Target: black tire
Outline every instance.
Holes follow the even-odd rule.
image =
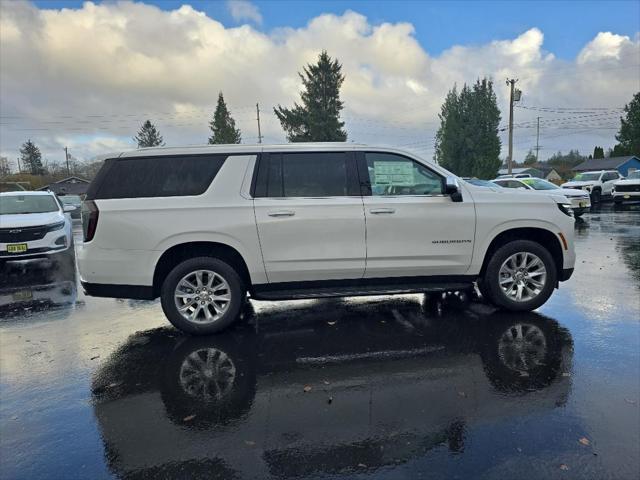
[[[238,319],[246,294],[246,290],[240,277],[233,267],[221,260],[211,257],[196,257],[182,262],[172,269],[163,282],[161,290],[161,304],[164,312],[170,322],[178,329],[193,335],[207,335],[221,331]],[[231,298],[225,312],[218,319],[208,322],[196,322],[188,320],[179,312],[174,299],[174,293],[178,283],[184,276],[198,270],[209,270],[221,276],[228,284]]]
[[[529,311],[537,308],[546,302],[551,295],[557,282],[557,270],[553,258],[547,249],[538,243],[527,240],[515,240],[504,245],[494,252],[488,263],[483,280],[488,300],[497,307],[512,311]],[[517,301],[508,297],[499,284],[500,277],[499,272],[502,265],[510,256],[519,252],[527,252],[536,255],[543,263],[547,273],[546,281],[541,291],[533,298],[527,301]]]
[[[594,204],[599,204],[601,200],[601,190],[599,189],[594,189],[591,193],[591,203]]]

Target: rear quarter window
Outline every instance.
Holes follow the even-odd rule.
[[[110,160],[105,164],[101,173],[95,180],[100,182],[87,193],[92,193],[93,199],[107,199],[182,196],[190,196],[199,195],[205,192],[217,174],[227,158],[227,155],[199,155],[197,156],[168,156],[121,158]]]

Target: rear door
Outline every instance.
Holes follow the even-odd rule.
[[[358,153],[358,170],[368,191],[363,198],[367,230],[367,257],[365,277],[372,278],[447,275],[465,274],[471,262],[475,230],[475,207],[467,193],[462,202],[454,202],[449,195],[444,195],[444,178],[436,172],[410,158],[390,153]]]
[[[360,194],[355,159],[352,152],[286,152],[263,154],[258,162],[253,190],[255,215],[265,268],[270,283],[362,278],[365,266],[365,223],[362,198]]]

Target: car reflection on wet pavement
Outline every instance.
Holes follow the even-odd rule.
[[[415,295],[315,301],[246,304],[242,323],[219,335],[195,338],[184,335],[167,325],[157,302],[88,298],[75,288],[75,272],[37,266],[3,272],[0,294],[0,477],[5,478],[542,478],[637,478],[640,470],[640,208],[612,209],[606,206],[576,224],[577,271],[538,312],[518,314],[497,311],[482,303],[453,295],[445,299]]]

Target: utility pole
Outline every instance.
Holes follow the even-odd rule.
[[[17,159],[18,173],[21,174],[22,172],[21,167],[20,156],[18,156]]]
[[[538,162],[539,151],[540,149],[539,143],[540,123],[540,116],[538,116],[537,119],[537,123],[536,148],[535,146],[536,154],[536,165]]]
[[[69,156],[67,147],[64,147],[65,153],[66,167],[67,171],[67,175],[70,176],[70,175]]]
[[[261,127],[260,122],[260,116],[259,103],[256,103],[257,120],[258,134],[258,143],[262,143]]]
[[[513,152],[513,121],[514,97],[514,91],[515,83],[519,80],[515,79],[507,79],[507,83],[510,87],[509,121],[508,142],[508,174],[512,174]]]

